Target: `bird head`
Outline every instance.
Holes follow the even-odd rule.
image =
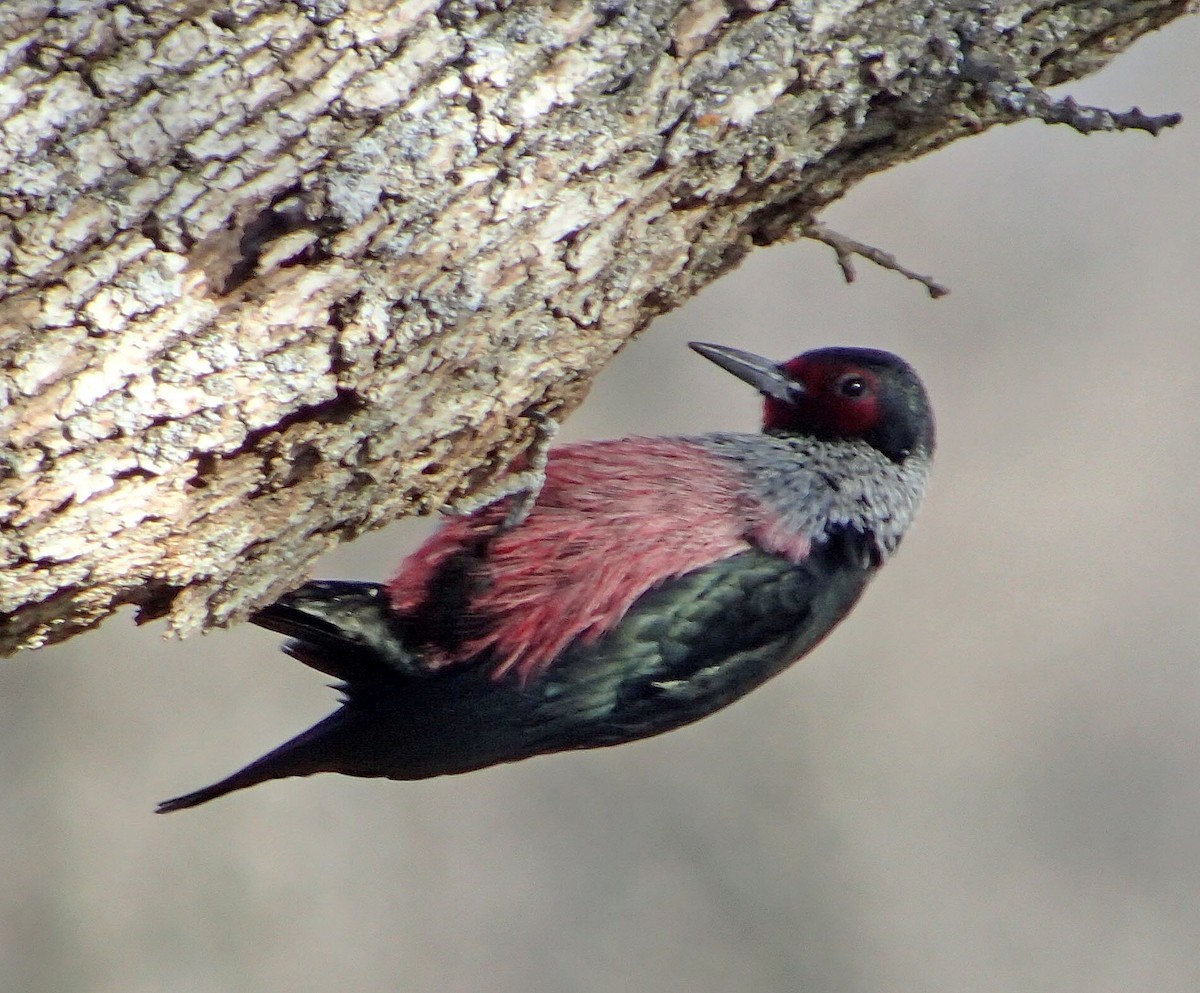
[[[781,436],[809,436],[824,440],[863,440],[898,464],[914,453],[931,456],[934,448],[934,425],[931,407],[924,386],[913,369],[898,356],[882,350],[848,347],[828,347],[806,352],[781,364],[742,350],[726,346],[693,342],[692,349],[758,390],[764,397],[763,431]]]

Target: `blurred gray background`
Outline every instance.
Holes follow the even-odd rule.
[[[756,427],[757,403],[747,390],[684,348],[689,337],[735,344],[781,358],[824,343],[872,344],[901,352],[924,374],[939,416],[940,449],[932,493],[906,545],[844,625],[810,659],[721,715],[654,741],[413,785],[322,777],[266,785],[194,811],[155,818],[154,801],[212,781],[325,714],[335,702],[320,678],[277,652],[277,637],[247,627],[178,644],[120,618],[93,635],[0,665],[0,987],[25,993],[208,991],[654,991],[658,993],[925,991],[1200,991],[1200,532],[1195,515],[1200,474],[1200,73],[1200,25],[1194,17],[1150,39],[1071,92],[1085,101],[1185,112],[1185,125],[1154,140],[1140,134],[1086,137],[1036,123],[994,131],[867,182],[826,216],[831,224],[950,284],[952,296],[933,303],[918,286],[862,263],[857,284],[844,286],[830,251],[812,243],[763,251],[623,353],[564,432],[570,438]],[[412,521],[364,538],[323,562],[322,576],[383,579],[429,525]]]

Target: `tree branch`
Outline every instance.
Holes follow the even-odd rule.
[[[296,582],[315,557],[335,542],[486,486],[534,436],[526,409],[566,414],[608,358],[657,314],[679,305],[758,246],[806,234],[832,244],[844,266],[858,253],[936,288],[884,254],[819,226],[815,216],[861,178],[993,125],[1036,116],[1080,127],[1164,127],[1166,117],[1108,114],[1045,98],[1041,88],[1091,72],[1142,34],[1186,12],[1186,0],[1132,0],[1105,5],[996,1],[976,10],[914,0],[797,3],[767,2],[521,3],[354,0],[288,5],[270,3],[96,5],[57,17],[49,0],[17,0],[0,8],[0,357],[6,374],[0,382],[0,653],[66,638],[131,602],[183,632],[235,619]]]

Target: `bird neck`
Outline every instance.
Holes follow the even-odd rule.
[[[763,518],[755,537],[766,550],[787,554],[787,548],[824,540],[838,531],[853,530],[872,539],[880,563],[894,552],[915,515],[928,478],[930,461],[923,451],[916,451],[897,464],[864,441],[830,441],[794,435],[715,433],[696,438],[696,442],[734,467]]]

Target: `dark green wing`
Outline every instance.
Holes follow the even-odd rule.
[[[733,702],[810,651],[850,611],[877,567],[860,554],[849,554],[841,541],[817,548],[799,565],[755,549],[733,556],[663,584],[640,598],[617,626],[595,642],[574,644],[544,677],[540,687],[546,734],[552,737],[559,718],[570,724],[583,720],[593,727],[593,736],[584,746],[613,743],[658,733],[698,719]]]

